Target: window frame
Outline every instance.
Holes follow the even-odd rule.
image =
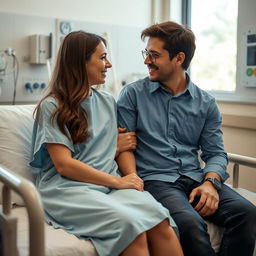
[[[236,64],[235,91],[229,92],[230,91],[225,91],[209,90],[208,92],[214,96],[218,101],[229,102],[236,102],[250,104],[256,104],[256,87],[245,87],[242,83],[242,78],[243,66],[241,63],[245,62],[245,56],[243,56],[242,52],[245,46],[244,31],[241,31],[241,21],[242,23],[241,13],[239,13],[239,4],[242,3],[238,0],[238,8],[237,31],[237,37],[236,41],[237,45]],[[182,24],[190,28],[191,28],[192,6],[192,0],[181,0],[181,7],[182,5],[181,14],[181,20]],[[187,71],[190,73],[190,70]]]

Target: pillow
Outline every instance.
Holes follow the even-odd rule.
[[[33,112],[35,105],[4,105],[0,107],[0,165],[10,171],[34,182],[33,176],[30,172],[29,167],[31,144],[31,140],[33,125]],[[24,205],[23,200],[14,191],[12,194],[12,203],[19,205]],[[2,188],[0,194],[0,200],[2,200]],[[0,186],[2,186],[1,182]]]

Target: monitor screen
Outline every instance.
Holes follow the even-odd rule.
[[[247,65],[250,66],[256,66],[256,45],[254,46],[248,46],[247,49]]]
[[[255,43],[256,41],[256,34],[250,34],[252,35],[248,35],[247,38],[247,43]]]

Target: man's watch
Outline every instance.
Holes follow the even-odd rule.
[[[206,181],[210,181],[216,189],[217,190],[219,190],[217,191],[221,190],[222,186],[221,182],[216,178],[207,177],[209,178],[205,178],[204,181],[205,182]]]

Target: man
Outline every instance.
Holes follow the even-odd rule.
[[[148,38],[146,49],[142,53],[149,71],[149,76],[124,87],[118,100],[118,109],[119,127],[125,127],[129,130],[137,133],[137,148],[135,152],[124,152],[119,155],[119,161],[123,173],[127,174],[135,172],[144,180],[144,189],[148,191],[168,209],[179,228],[181,242],[185,255],[202,256],[216,255],[211,245],[204,219],[214,223],[225,228],[220,250],[218,255],[249,256],[253,254],[256,234],[256,207],[235,192],[223,183],[228,177],[226,170],[227,162],[227,155],[224,149],[221,128],[221,116],[214,98],[206,92],[200,89],[193,83],[186,72],[193,57],[195,49],[195,37],[191,30],[173,22],[167,22],[151,26],[142,32],[142,39]],[[198,158],[198,150],[202,152],[201,157],[206,165],[202,170]]]

